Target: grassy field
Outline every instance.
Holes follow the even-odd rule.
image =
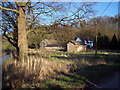
[[[87,52],[73,53],[61,52],[63,51],[57,52],[44,51],[46,50],[43,51],[37,52],[35,53],[31,52],[30,51],[28,60],[23,63],[18,61],[16,63],[14,59],[10,59],[3,64],[3,77],[4,87],[15,88],[63,88],[78,88],[97,87],[98,82],[101,82],[101,79],[115,72],[118,72],[119,70],[120,62],[119,57],[120,59],[120,55],[119,53],[109,52],[98,52],[98,54],[96,57],[93,52]]]

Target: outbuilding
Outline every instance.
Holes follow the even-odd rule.
[[[79,41],[71,40],[67,45],[67,52],[76,52],[85,51],[86,50],[86,46],[83,41]]]

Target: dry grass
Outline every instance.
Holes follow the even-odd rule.
[[[3,64],[3,87],[7,87],[6,86],[14,88],[20,87],[18,86],[24,83],[24,82],[35,81],[42,80],[49,76],[51,74],[55,73],[56,71],[58,72],[62,72],[60,71],[67,73],[68,73],[70,68],[69,67],[66,63],[54,61],[52,60],[46,60],[42,58],[35,56],[29,56],[27,61],[23,62],[21,60],[21,62],[16,60],[12,61],[14,60],[10,59]]]

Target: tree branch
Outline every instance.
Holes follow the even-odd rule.
[[[3,7],[0,6],[0,8],[8,11],[11,11],[19,13],[19,11],[7,8]]]
[[[3,34],[7,39],[13,46],[17,47],[17,45],[11,41],[11,39],[12,38],[8,37],[5,33]]]

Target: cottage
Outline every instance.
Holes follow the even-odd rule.
[[[79,38],[78,38],[75,40],[80,42],[83,41]]]
[[[67,45],[67,52],[76,52],[85,51],[86,50],[86,46],[83,41],[79,41],[71,40]]]
[[[75,40],[80,42],[83,41],[86,46],[87,47],[92,48],[93,46],[93,41],[91,40],[85,40],[78,38]]]
[[[92,48],[93,46],[93,41],[91,40],[84,40],[84,42],[86,45],[86,47]]]

